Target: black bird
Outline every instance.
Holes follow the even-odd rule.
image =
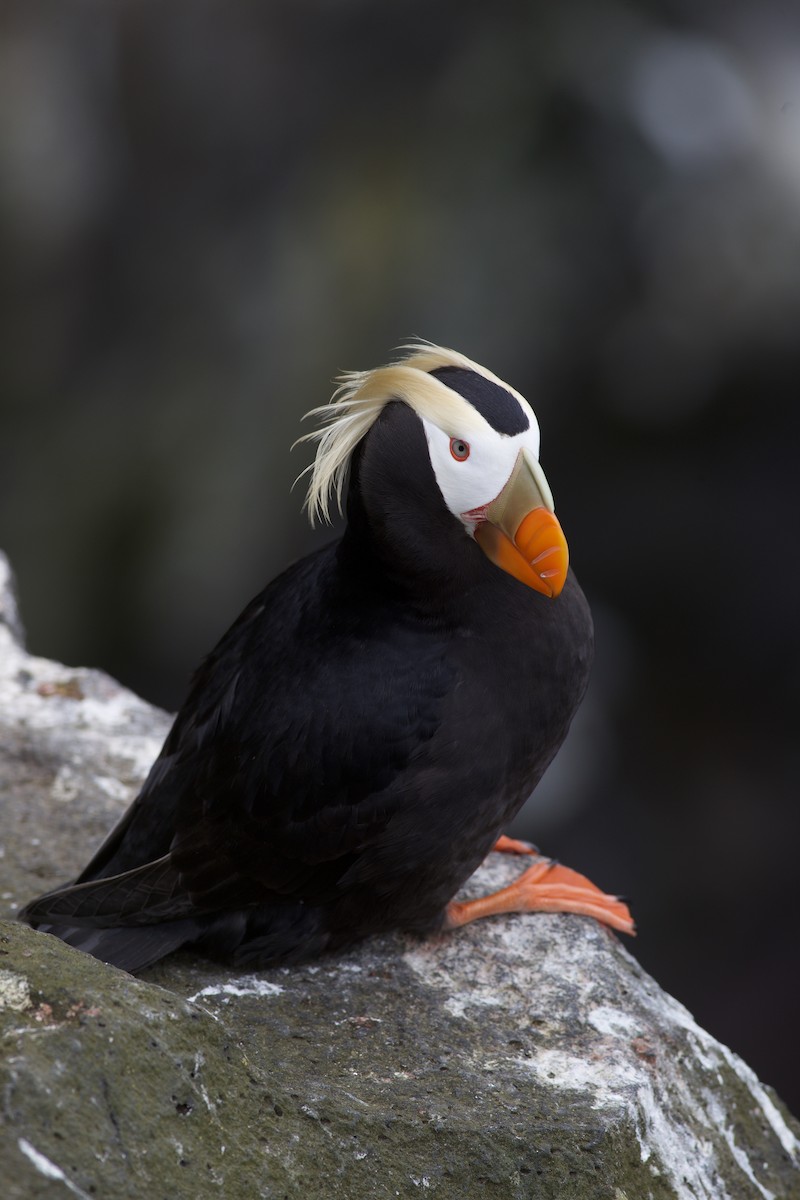
[[[634,929],[627,907],[578,874],[501,835],[556,754],[585,691],[593,650],[592,622],[586,600],[568,565],[566,544],[539,460],[539,428],[532,408],[514,389],[459,353],[422,343],[387,368],[344,376],[330,403],[310,414],[322,420],[307,500],[312,518],[328,518],[331,500],[347,498],[344,536],[288,568],[253,600],[203,663],[138,797],[77,880],[29,903],[20,917],[117,967],[137,971],[182,946],[243,966],[300,962],[380,931],[398,928],[423,933],[454,927],[491,913],[541,910],[585,913],[628,933]],[[457,904],[454,894],[492,848],[536,855],[532,866],[510,887],[483,899]]]

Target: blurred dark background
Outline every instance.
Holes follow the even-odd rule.
[[[310,458],[306,448],[288,452],[305,410],[327,399],[336,371],[377,365],[413,333],[456,347],[510,381],[531,399],[543,429],[542,457],[577,570],[596,615],[598,654],[592,689],[561,757],[517,828],[633,905],[642,932],[631,948],[647,969],[800,1111],[798,821],[800,234],[800,7],[792,0],[626,4],[611,0],[476,4],[463,0],[179,0],[4,2],[0,17],[0,541],[17,571],[31,649],[69,663],[102,666],[153,702],[175,709],[193,667],[264,581],[331,533],[310,533],[293,480]]]

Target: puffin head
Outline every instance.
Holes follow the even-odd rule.
[[[305,437],[319,442],[306,498],[311,519],[330,520],[330,504],[334,495],[341,512],[344,480],[354,452],[373,427],[382,425],[388,406],[398,401],[414,411],[421,422],[434,479],[448,512],[460,523],[465,537],[473,540],[495,565],[544,596],[556,598],[565,584],[568,567],[568,546],[554,511],[553,497],[539,462],[540,435],[537,419],[530,405],[519,393],[483,367],[452,350],[423,343],[404,347],[405,356],[391,365],[371,371],[343,374],[330,403],[307,414],[322,420],[321,427]]]

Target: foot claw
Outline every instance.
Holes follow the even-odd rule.
[[[492,848],[495,852],[531,855],[540,855],[538,847],[527,841],[508,837],[502,834]]]

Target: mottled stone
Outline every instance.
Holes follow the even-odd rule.
[[[374,939],[350,953],[298,968],[238,974],[187,954],[175,955],[136,979],[9,919],[0,923],[0,1169],[4,1200],[66,1197],[339,1197],[354,1200],[424,1194],[581,1200],[783,1200],[800,1196],[799,1126],[740,1059],[697,1026],[688,1012],[650,979],[613,934],[585,918],[540,915],[489,920],[427,942],[399,936]],[[23,900],[76,872],[133,795],[170,721],[100,672],[74,670],[27,656],[19,640],[19,621],[2,620],[10,595],[0,559],[0,770],[3,915],[9,918]],[[471,895],[506,883],[522,868],[513,858],[493,854],[467,886]]]

